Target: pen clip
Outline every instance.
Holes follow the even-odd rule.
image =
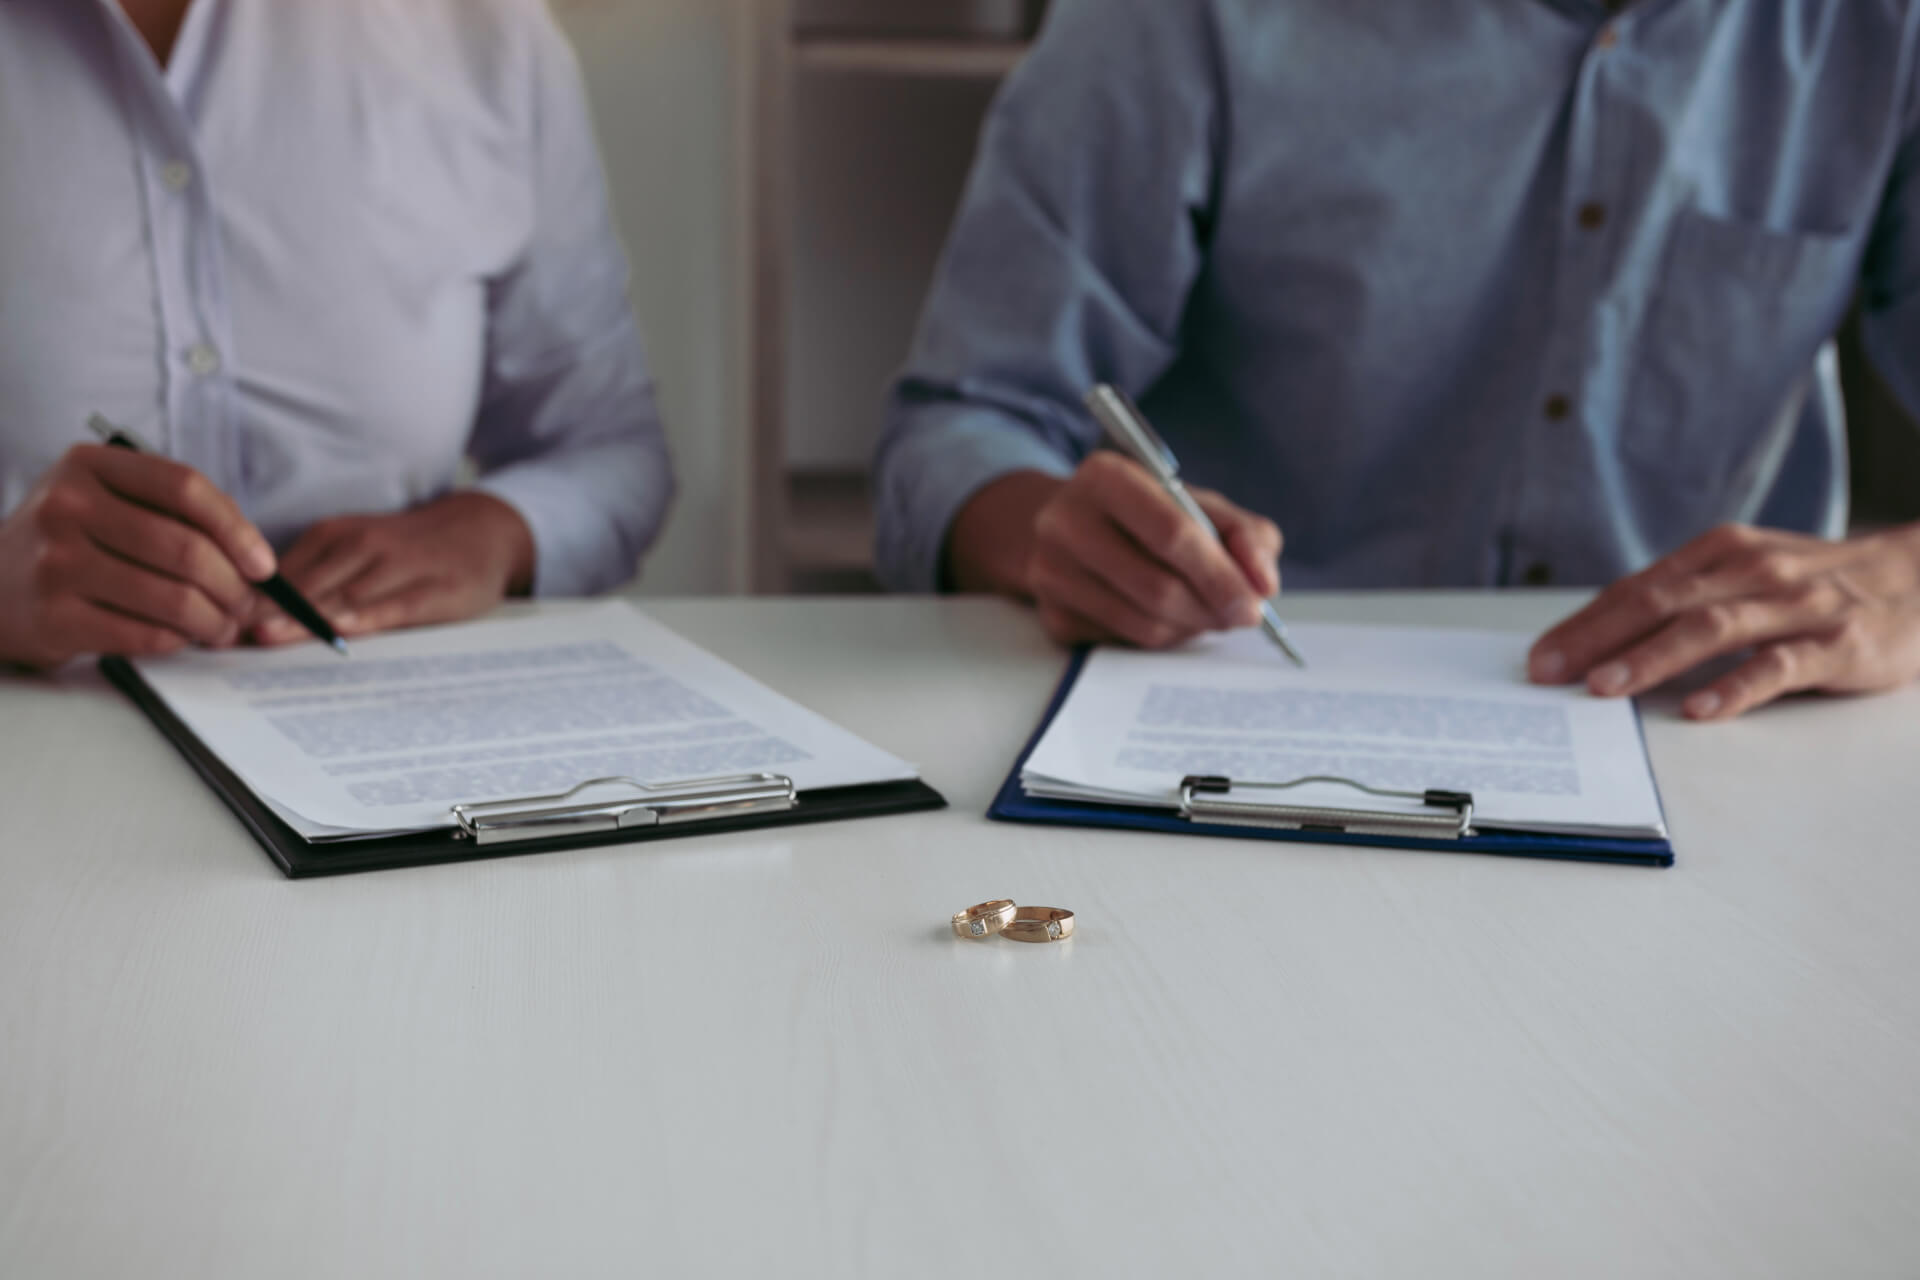
[[[1153,428],[1139,408],[1125,392],[1107,383],[1097,383],[1084,397],[1084,404],[1106,430],[1126,446],[1142,464],[1169,477],[1179,474],[1179,461]]]

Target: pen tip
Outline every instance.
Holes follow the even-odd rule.
[[[345,640],[336,636],[331,642],[331,646],[341,657],[350,657],[350,653]]]

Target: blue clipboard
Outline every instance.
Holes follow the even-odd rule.
[[[1008,822],[1102,828],[1190,835],[1354,845],[1610,863],[1651,867],[1670,867],[1675,859],[1670,841],[1571,836],[1515,831],[1482,832],[1455,839],[1445,839],[1291,830],[1210,824],[1188,820],[1170,811],[1055,800],[1028,796],[1019,781],[1025,764],[1075,684],[1090,651],[1081,649],[1073,655],[1046,711],[988,810],[989,819]]]

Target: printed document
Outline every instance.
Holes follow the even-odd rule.
[[[1543,688],[1526,683],[1524,662],[1533,637],[1501,632],[1296,624],[1288,629],[1312,665],[1303,671],[1284,661],[1257,630],[1212,637],[1168,654],[1104,648],[1094,652],[1021,773],[1026,792],[1047,798],[1174,808],[1186,775],[1216,775],[1242,781],[1281,782],[1325,774],[1392,790],[1460,789],[1475,796],[1475,827],[1558,834],[1664,838],[1665,827],[1635,708],[1630,701],[1595,699],[1582,688]],[[1288,804],[1392,808],[1350,789],[1318,785],[1284,793]],[[1235,798],[1274,799],[1277,794],[1254,791]]]
[[[142,677],[202,742],[288,823],[310,840],[343,839],[451,827],[453,804],[559,794],[588,780],[620,776],[655,783],[765,771],[789,776],[800,791],[915,778],[913,767],[785,698],[622,602],[552,614],[395,633],[354,640],[351,659],[311,645],[288,650],[195,652],[135,663]]]

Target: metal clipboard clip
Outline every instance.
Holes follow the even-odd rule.
[[[1310,776],[1282,782],[1237,781],[1223,776],[1188,775],[1180,785],[1180,817],[1199,823],[1284,830],[1439,839],[1460,839],[1472,836],[1473,798],[1471,793],[1437,789],[1406,791],[1377,788],[1347,778],[1332,776]],[[1230,798],[1236,790],[1283,791],[1311,784],[1337,784],[1375,797],[1416,801],[1436,812],[1397,812],[1358,808],[1310,806]]]
[[[453,805],[457,838],[471,839],[480,845],[591,834],[790,810],[799,803],[793,779],[772,772],[649,783],[622,776],[588,780],[561,794]],[[589,788],[624,787],[629,794],[615,799],[577,800]]]

